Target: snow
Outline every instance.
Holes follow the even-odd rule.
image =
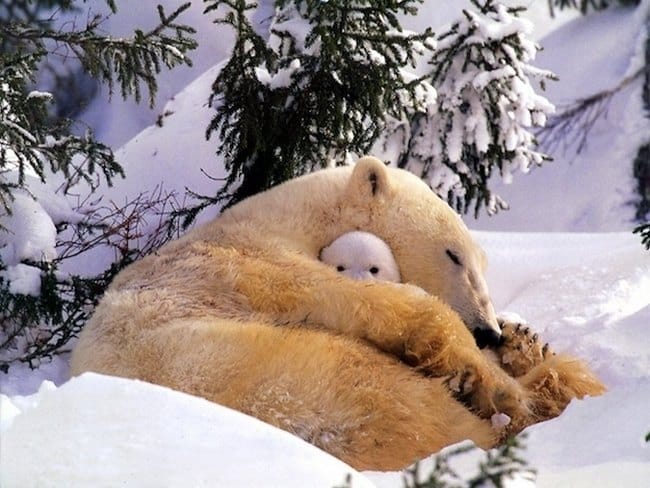
[[[437,50],[433,55],[433,63],[445,68],[435,73],[433,83],[437,92],[437,107],[417,122],[414,135],[403,150],[409,156],[405,167],[420,176],[441,195],[451,194],[453,198],[463,198],[467,190],[459,184],[459,175],[467,172],[463,158],[467,158],[467,151],[475,155],[474,166],[487,167],[493,162],[495,151],[499,150],[502,155],[498,164],[503,182],[510,183],[515,172],[528,173],[531,167],[540,163],[544,159],[534,148],[534,136],[530,128],[536,123],[544,123],[555,108],[545,97],[536,92],[531,83],[553,77],[551,72],[528,64],[534,59],[539,48],[528,36],[532,31],[532,24],[529,20],[511,15],[503,5],[496,5],[485,13],[464,12],[465,16],[438,34]],[[498,201],[495,197],[487,206],[487,213],[497,211]]]
[[[13,213],[0,216],[0,225],[12,232],[0,234],[0,242],[3,261],[7,264],[16,264],[24,259],[35,260],[44,259],[48,260],[53,259],[56,255],[55,245],[56,241],[56,229],[51,219],[40,204],[30,196],[22,193],[17,193],[11,207]]]
[[[205,400],[146,383],[87,373],[57,388],[45,382],[38,393],[27,398],[1,399],[0,487],[112,487],[116,486],[133,487],[161,486],[172,487],[250,486],[261,487],[332,487],[342,484],[350,474],[353,487],[372,487],[367,479],[340,461],[296,437],[253,418]]]
[[[40,295],[41,274],[39,269],[31,266],[20,263],[12,266],[8,266],[6,270],[0,271],[0,278],[9,282],[9,292],[13,294],[20,294],[36,296]]]
[[[554,162],[515,177],[512,186],[497,182],[498,191],[510,204],[511,210],[490,218],[466,219],[489,257],[488,281],[496,309],[525,318],[558,351],[565,351],[585,358],[610,389],[604,396],[572,403],[560,417],[528,429],[526,459],[537,471],[537,487],[640,486],[650,478],[650,445],[643,440],[650,427],[650,260],[638,237],[628,232],[633,224],[631,161],[640,142],[649,140],[650,128],[640,102],[641,83],[631,83],[611,100],[607,116],[596,123],[586,149],[578,155],[557,147],[553,152]],[[67,383],[66,355],[31,370],[19,364],[0,376],[0,486],[10,486],[153,486],[230,485],[339,486],[351,469],[288,434],[206,401],[144,383],[89,374]],[[214,194],[218,183],[205,177],[203,171],[218,179],[226,176],[216,140],[206,140],[204,130],[214,112],[207,104],[212,84],[233,38],[223,27],[215,27],[199,1],[181,20],[198,27],[201,45],[193,56],[194,66],[162,74],[158,104],[152,109],[119,100],[95,99],[84,116],[105,142],[124,146],[116,153],[128,176],[105,191],[105,199],[121,204],[160,186],[182,198],[186,187],[200,194]],[[545,96],[558,107],[584,96],[613,87],[640,66],[641,30],[650,2],[644,0],[639,9],[613,9],[583,17],[571,11],[557,12],[556,20],[547,20],[548,1],[534,0],[526,17],[535,25],[533,35],[544,47],[534,63],[558,74],[561,81],[549,83]],[[15,291],[35,293],[35,269],[28,270],[22,259],[54,258],[54,224],[81,218],[66,200],[45,185],[29,184],[31,196],[18,192],[13,214],[0,217],[13,234],[0,233],[0,250]],[[418,17],[405,17],[404,28],[420,31],[430,24],[438,34],[469,2],[437,2],[426,0]],[[156,18],[155,9],[118,0],[121,13],[104,27],[119,35]],[[100,249],[74,259],[75,270],[89,274],[103,270],[113,257]],[[470,99],[472,115],[464,123],[480,147],[487,147],[484,118]],[[403,486],[401,473],[366,473],[366,477],[379,488]],[[262,35],[271,8],[266,0],[263,11],[253,14]],[[456,175],[439,173],[433,184],[454,185]],[[476,453],[459,462],[469,472],[476,467]],[[369,485],[363,477],[353,473],[353,487]],[[551,109],[548,104],[532,114],[533,122]],[[215,209],[200,215],[200,222],[215,216]],[[532,482],[519,479],[511,485],[531,487]],[[489,84],[489,79],[469,79],[468,83]],[[160,113],[162,126],[152,125]],[[97,9],[106,2],[88,2]],[[440,145],[438,137],[427,142]]]
[[[488,230],[513,229],[522,231],[567,232],[622,231],[633,228],[634,207],[630,189],[634,187],[631,164],[622,164],[633,160],[640,145],[650,140],[650,119],[646,117],[641,100],[642,79],[638,79],[623,89],[610,100],[606,113],[593,126],[586,148],[579,154],[575,154],[575,144],[568,147],[546,144],[541,148],[545,152],[549,151],[554,160],[533,168],[527,176],[519,175],[512,186],[494,179],[494,190],[509,203],[511,210],[467,221],[472,228]],[[536,64],[552,71],[558,75],[560,81],[547,83],[545,96],[561,110],[570,102],[616,86],[629,74],[630,67],[638,64],[639,37],[644,30],[642,17],[633,9],[610,9],[571,20],[553,31],[541,41],[544,49],[538,54]],[[577,137],[571,133],[568,139],[577,143]]]

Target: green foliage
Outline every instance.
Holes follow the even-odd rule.
[[[71,120],[51,121],[48,112],[48,104],[52,98],[50,94],[29,90],[29,84],[34,82],[39,63],[50,54],[50,49],[58,49],[63,45],[78,59],[85,71],[105,82],[111,90],[115,82],[119,83],[122,97],[132,96],[140,102],[142,82],[147,86],[151,104],[157,90],[155,76],[161,71],[161,63],[170,68],[180,63],[191,63],[184,53],[196,47],[196,42],[186,36],[194,32],[193,28],[175,23],[177,17],[191,5],[186,2],[169,16],[158,6],[160,24],[146,34],[137,29],[133,38],[113,38],[101,35],[98,31],[104,17],[95,14],[83,29],[76,31],[63,31],[55,27],[51,17],[42,22],[33,20],[28,22],[21,18],[5,18],[0,25],[0,37],[12,40],[12,49],[0,53],[0,77],[3,81],[0,91],[0,174],[5,174],[17,165],[18,178],[0,180],[0,199],[6,212],[10,212],[11,191],[16,188],[23,188],[26,171],[31,170],[44,182],[47,165],[52,172],[62,172],[67,179],[81,176],[91,184],[91,175],[100,170],[110,186],[112,177],[122,173],[109,148],[93,139],[90,133],[82,137],[70,135]],[[62,2],[60,6],[67,9],[72,8],[70,2]],[[54,46],[48,47],[48,42],[53,42]],[[114,9],[113,2],[108,3]]]
[[[19,361],[27,363],[33,368],[37,367],[42,360],[60,352],[67,342],[79,332],[89,317],[90,312],[115,274],[127,262],[117,262],[101,274],[90,278],[71,276],[63,280],[57,275],[57,263],[47,262],[27,262],[23,263],[41,269],[41,287],[39,296],[16,293],[12,293],[9,283],[0,276],[0,322],[2,329],[0,336],[0,371],[7,372],[12,362]],[[0,270],[6,269],[0,258]]]
[[[402,67],[414,63],[417,56],[431,49],[432,33],[428,30],[420,34],[404,32],[400,27],[398,15],[415,13],[418,0],[349,2],[345,0],[318,1],[314,0],[279,0],[268,43],[255,32],[244,14],[256,4],[241,0],[208,1],[207,13],[225,6],[229,11],[216,21],[233,26],[237,36],[233,54],[214,82],[211,102],[217,111],[207,130],[207,136],[217,135],[220,142],[218,153],[224,156],[229,175],[224,187],[212,201],[225,201],[226,206],[288,179],[334,162],[340,165],[350,153],[362,154],[367,152],[384,128],[386,113],[398,118],[405,114],[408,98],[416,98],[415,88],[421,83],[418,79],[404,80]],[[294,29],[296,23],[308,25],[310,30],[303,34]]]
[[[633,164],[633,174],[637,181],[637,190],[639,197],[639,201],[637,204],[636,218],[642,221],[650,214],[650,143],[640,146]]]
[[[105,17],[98,14],[91,17],[83,29],[65,31],[46,22],[26,23],[18,19],[11,22],[0,24],[0,36],[13,41],[16,50],[22,53],[31,52],[40,59],[50,52],[63,49],[77,59],[89,74],[107,84],[112,94],[115,82],[120,85],[120,92],[123,97],[134,96],[137,102],[141,101],[142,83],[147,87],[149,94],[149,101],[152,105],[157,90],[156,77],[163,65],[170,68],[183,63],[190,65],[191,61],[184,53],[197,47],[196,41],[188,36],[196,32],[189,26],[176,23],[177,18],[192,5],[188,2],[182,5],[168,16],[162,6],[158,5],[159,25],[147,32],[137,29],[132,38],[118,38],[102,35],[99,30]],[[113,9],[116,7],[110,2]]]
[[[102,204],[101,200],[91,196],[95,190],[123,173],[110,148],[96,140],[88,130],[83,136],[71,120],[53,118],[50,112],[53,94],[32,89],[40,72],[52,57],[64,52],[79,63],[80,68],[108,86],[111,94],[117,85],[122,98],[132,97],[139,102],[146,87],[151,105],[157,90],[156,76],[162,69],[190,63],[186,53],[198,45],[191,37],[195,29],[177,22],[178,17],[191,6],[187,1],[169,15],[158,5],[159,24],[149,31],[136,30],[132,37],[116,38],[102,34],[101,25],[107,18],[99,14],[85,17],[86,21],[79,29],[77,22],[58,22],[57,14],[76,11],[82,4],[64,0],[54,1],[10,0],[0,6],[0,179],[0,246],[8,247],[8,252],[0,255],[0,369],[6,370],[13,361],[22,361],[34,366],[42,359],[60,351],[81,328],[112,277],[125,265],[151,251],[171,237],[176,230],[167,219],[168,213],[176,209],[172,195],[164,195],[159,190],[155,195],[141,196],[121,207]],[[16,229],[2,227],[11,217],[17,191],[32,198],[31,190],[34,180],[50,181],[55,174],[58,185],[58,196],[83,200],[76,205],[77,216],[69,222],[56,221],[56,256],[34,260],[22,255],[12,256],[12,234]],[[77,276],[62,271],[64,262],[98,246],[114,250],[115,261],[96,276]],[[40,290],[36,293],[31,287],[15,286],[9,278],[18,276],[16,269],[40,280]],[[161,219],[151,232],[152,224],[142,221],[152,215]],[[116,6],[113,0],[106,0],[109,9],[115,13]],[[20,227],[24,222],[12,222]]]
[[[650,224],[649,220],[650,212],[650,140],[639,148],[635,159],[633,163],[633,174],[637,181],[637,190],[639,197],[637,205],[636,217],[639,222],[645,222],[633,231],[639,233],[642,239],[642,244],[650,251]],[[650,118],[650,18],[646,18],[646,38],[644,48],[645,67],[641,72],[643,78],[643,82],[642,99],[646,117]]]
[[[460,488],[462,485],[458,483],[463,481],[463,477],[457,470],[452,467],[453,460],[458,457],[471,451],[476,451],[476,448],[468,444],[464,444],[459,446],[447,449],[433,458],[434,465],[431,471],[426,478],[422,478],[420,463],[416,463],[411,467],[405,470],[403,479],[404,483],[404,488]]]
[[[48,93],[35,91],[27,92],[27,83],[32,79],[43,54],[19,51],[14,53],[0,53],[0,77],[3,81],[0,91],[0,177],[0,200],[6,213],[11,213],[12,192],[18,188],[25,188],[25,173],[34,173],[44,182],[47,172],[60,172],[68,179],[83,177],[88,183],[93,183],[92,175],[99,170],[110,184],[113,176],[122,174],[121,168],[115,160],[112,151],[105,145],[94,140],[90,134],[83,136],[74,136],[69,133],[70,122],[65,120],[55,121],[51,120],[48,113],[48,105],[52,96]]]
[[[514,475],[520,475],[534,479],[535,472],[520,455],[525,448],[522,441],[523,435],[518,438],[514,437],[509,439],[501,446],[486,452],[484,459],[479,462],[479,472],[473,476],[464,475],[452,466],[463,454],[479,451],[471,445],[465,444],[446,450],[442,453],[435,456],[433,469],[426,478],[422,478],[421,467],[418,463],[404,472],[404,488],[475,488],[492,486],[496,488],[503,488]]]

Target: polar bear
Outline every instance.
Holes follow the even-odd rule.
[[[359,231],[353,231],[344,234],[320,251],[320,261],[335,267],[337,271],[353,279],[385,281],[399,283],[401,279],[397,263],[389,246],[382,240],[371,233]]]
[[[214,219],[119,272],[81,334],[70,361],[73,376],[89,371],[143,380],[197,395],[256,417],[307,440],[358,469],[396,470],[462,439],[470,439],[482,447],[491,447],[527,426],[558,415],[573,398],[602,393],[603,386],[580,360],[565,356],[545,356],[535,347],[526,349],[527,362],[508,360],[525,366],[516,374],[484,357],[470,330],[494,330],[499,328],[483,277],[485,258],[458,216],[417,177],[403,170],[385,167],[378,159],[367,156],[352,166],[322,170],[293,180],[240,202]],[[318,259],[320,251],[341,234],[357,230],[372,233],[386,242],[392,250],[403,280],[424,289],[428,294],[413,294],[388,282],[349,280]],[[494,350],[517,354],[524,339],[519,330],[506,324]],[[489,420],[498,411],[512,419],[505,428],[496,428]]]

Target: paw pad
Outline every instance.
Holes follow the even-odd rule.
[[[500,359],[502,367],[510,374],[515,377],[522,376],[539,364],[546,358],[553,354],[548,344],[541,345],[539,334],[535,332],[527,325],[520,322],[514,322],[500,321],[503,340],[496,352]]]

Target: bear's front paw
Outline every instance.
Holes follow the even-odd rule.
[[[495,376],[490,374],[481,376],[476,369],[469,367],[452,375],[445,380],[445,384],[457,401],[461,402],[469,409],[481,418],[492,419],[496,414],[518,419],[528,415],[528,410],[523,390],[517,382],[508,378],[503,381],[497,381]]]
[[[540,341],[539,335],[531,330],[529,326],[518,322],[510,322],[499,318],[499,324],[502,330],[502,337],[500,345],[496,347],[494,351],[499,359],[500,366],[510,375],[514,377],[520,377],[526,374],[548,357],[555,355],[549,347],[548,343],[544,344]]]

